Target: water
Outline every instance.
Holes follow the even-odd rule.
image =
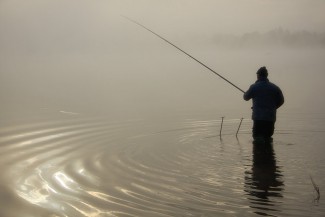
[[[273,147],[254,146],[250,135],[251,121],[245,118],[237,138],[235,136],[240,119],[236,118],[225,118],[221,139],[219,135],[221,119],[213,114],[187,117],[165,117],[161,119],[139,119],[117,120],[101,116],[89,116],[72,112],[44,109],[7,120],[1,127],[0,158],[2,175],[0,188],[2,208],[0,216],[261,216],[324,216],[325,210],[322,199],[316,200],[317,195],[311,182],[310,175],[322,192],[324,188],[324,130],[324,114],[282,114],[274,138]]]
[[[197,57],[241,87],[247,87],[255,80],[255,70],[263,64],[270,66],[270,79],[282,87],[286,100],[285,105],[279,110],[273,146],[262,147],[254,145],[251,136],[250,103],[243,101],[241,93],[199,66],[163,44],[158,49],[161,53],[150,52],[137,56],[95,54],[63,56],[52,58],[34,57],[17,57],[17,62],[2,62],[1,70],[0,157],[0,168],[2,172],[0,182],[1,217],[56,216],[135,216],[193,216],[197,217],[226,216],[325,216],[322,194],[325,181],[324,135],[325,129],[324,98],[320,96],[324,91],[324,50],[279,50],[275,49],[257,50],[220,50],[209,46],[203,49],[192,48]],[[310,177],[319,187],[321,195],[319,201]],[[237,137],[235,136],[241,117],[245,118]],[[221,139],[219,133],[222,116],[225,116]]]
[[[1,0],[0,5],[0,143],[0,217],[101,217],[105,216],[126,217],[147,217],[284,216],[325,216],[323,200],[324,175],[325,87],[325,49],[320,37],[325,26],[321,1],[295,1],[294,7],[291,1],[244,1],[203,1],[123,1],[23,1]],[[264,64],[269,70],[270,79],[282,88],[286,101],[279,112],[273,146],[254,145],[251,138],[250,103],[242,100],[242,93],[185,55],[152,34],[124,19],[121,14],[136,19],[207,65],[245,91],[256,78],[255,71]],[[225,117],[222,136],[219,136],[221,117]],[[241,117],[245,118],[237,137],[235,135]],[[321,189],[319,199],[312,181]]]

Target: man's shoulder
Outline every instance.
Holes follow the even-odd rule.
[[[271,82],[268,82],[270,86],[271,86],[276,89],[280,90],[280,87],[277,85]]]
[[[273,83],[268,80],[264,80],[266,81],[258,81],[251,85],[251,89],[255,91],[258,91],[263,89],[264,90],[266,89],[270,91],[281,91],[280,87]]]
[[[251,88],[258,88],[269,85],[270,82],[268,81],[261,81],[259,80],[257,81],[251,85]]]

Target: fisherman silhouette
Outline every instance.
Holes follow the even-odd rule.
[[[253,135],[254,139],[272,139],[272,135],[274,134],[274,127],[276,119],[276,112],[279,107],[283,105],[284,99],[281,89],[277,86],[268,80],[268,71],[265,66],[264,66],[257,70],[257,81],[249,87],[249,88],[244,94],[243,98],[247,101],[251,99],[253,104],[252,108],[253,130]]]

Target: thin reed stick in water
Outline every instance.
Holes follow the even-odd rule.
[[[241,118],[240,123],[237,130],[236,134],[236,138],[237,136],[239,131],[243,120],[243,118]]]
[[[314,188],[317,194],[317,198],[316,196],[315,201],[319,201],[320,197],[320,192],[319,188],[314,181],[311,175],[310,174],[310,178]]]
[[[222,134],[223,121],[224,117],[222,117],[221,125],[220,130],[220,139]]]

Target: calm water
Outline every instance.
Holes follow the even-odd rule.
[[[240,1],[200,1],[52,1],[36,0],[22,1],[0,0],[0,217],[230,217],[261,216],[324,217],[325,154],[325,51],[321,36],[324,28],[320,1],[301,1],[292,7],[294,1]],[[242,93],[159,38],[120,16],[125,15],[142,23],[207,65],[244,90],[256,80],[256,70],[265,65],[269,70],[270,80],[280,86],[285,96],[285,106],[280,109],[273,144],[253,144],[251,136],[250,103],[242,100]],[[244,120],[237,137],[236,132],[242,116]],[[225,117],[221,136],[221,117]],[[321,195],[317,195],[317,186]]]
[[[1,171],[0,186],[1,217],[70,216],[114,216],[123,217],[190,216],[199,217],[232,216],[325,216],[325,208],[322,195],[325,181],[325,133],[325,98],[320,95],[324,92],[325,73],[324,50],[268,50],[259,51],[229,50],[220,52],[216,49],[209,47],[201,50],[194,48],[197,57],[221,72],[241,87],[248,87],[255,79],[255,71],[261,64],[270,66],[270,79],[283,89],[286,100],[285,105],[279,112],[273,146],[257,146],[252,143],[250,113],[250,103],[244,102],[241,93],[174,50],[165,50],[152,56],[149,62],[142,55],[127,59],[108,56],[89,56],[86,61],[80,61],[79,56],[44,59],[29,57],[18,59],[19,64],[8,62],[1,63],[0,96],[1,105],[0,122],[0,167]],[[241,117],[245,117],[237,138],[235,136]],[[310,177],[320,189],[319,201]],[[219,135],[221,119],[225,115],[221,139]]]
[[[322,197],[315,201],[317,195],[310,179],[310,175],[321,191],[325,188],[324,128],[325,114],[290,114],[281,113],[274,138],[273,146],[254,146],[250,135],[251,123],[250,118],[244,119],[237,139],[235,135],[240,121],[238,117],[225,117],[221,139],[219,135],[221,118],[219,114],[167,117],[159,119],[139,119],[115,120],[100,116],[91,116],[65,111],[55,111],[48,109],[43,109],[36,112],[26,113],[17,117],[4,119],[1,125],[0,153],[1,177],[0,193],[2,206],[0,216],[142,216],[321,216],[325,216],[325,208]]]

